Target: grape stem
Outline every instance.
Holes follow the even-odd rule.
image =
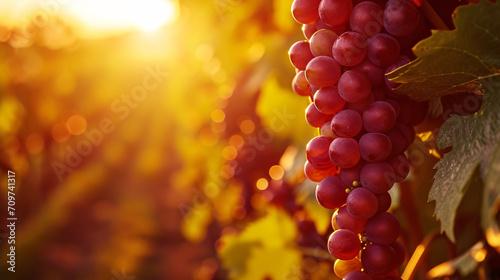
[[[308,256],[313,257],[316,259],[321,259],[333,261],[337,260],[327,251],[322,249],[317,248],[299,247],[299,249],[302,253],[304,256]]]
[[[435,11],[431,5],[429,4],[427,0],[422,0],[420,8],[427,18],[436,29],[443,30],[449,30],[448,26],[447,26]]]
[[[436,237],[440,236],[440,232],[438,228],[436,228],[428,233],[421,243],[417,247],[414,251],[401,277],[404,280],[409,280],[413,279],[417,271],[417,267],[421,264],[421,262],[428,250],[430,244]]]

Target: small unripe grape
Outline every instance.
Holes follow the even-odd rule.
[[[343,278],[348,274],[353,271],[361,271],[362,266],[360,260],[357,258],[352,258],[354,259],[344,260],[339,259],[335,261],[334,266],[334,271],[336,275],[340,278]]]

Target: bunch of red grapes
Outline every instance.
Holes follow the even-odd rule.
[[[400,234],[400,224],[397,218],[387,211],[391,204],[391,197],[388,192],[396,182],[406,179],[411,166],[404,152],[415,139],[414,126],[423,121],[427,112],[427,104],[417,102],[400,94],[394,89],[398,86],[388,80],[385,74],[411,61],[413,54],[410,49],[414,43],[428,35],[429,29],[426,20],[414,3],[408,0],[370,1],[332,0],[295,0],[292,5],[292,14],[296,21],[302,24],[306,39],[292,45],[289,52],[291,62],[297,71],[293,83],[293,90],[301,96],[309,96],[312,102],[306,109],[306,120],[311,126],[319,128],[320,136],[314,137],[307,145],[306,154],[305,173],[310,180],[317,182],[316,196],[319,203],[326,208],[336,210],[332,218],[333,232],[329,238],[328,249],[336,259],[334,270],[338,277],[348,280],[359,279],[400,279],[397,268],[405,261],[405,250],[402,244],[397,240]]]

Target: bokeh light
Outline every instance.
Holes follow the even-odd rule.
[[[74,115],[67,119],[67,120],[65,125],[69,133],[73,135],[78,135],[82,133],[86,130],[87,126],[87,122],[86,122],[85,118],[79,115]]]
[[[264,178],[259,178],[261,179],[258,179],[256,183],[256,187],[260,190],[266,190],[269,185],[268,180]]]
[[[213,111],[212,110],[211,117],[213,121],[218,123],[223,122],[225,118],[225,114],[222,110],[218,109],[217,109]]]
[[[228,143],[237,149],[242,148],[244,144],[244,140],[242,136],[238,134],[237,134],[230,136]]]
[[[243,133],[247,134],[251,134],[255,129],[255,125],[253,121],[249,119],[245,119],[247,120],[243,120],[240,124],[240,128]]]
[[[269,175],[273,180],[277,180],[281,179],[284,175],[284,171],[282,167],[279,165],[273,165],[269,170]]]
[[[223,150],[223,157],[227,160],[231,160],[235,159],[237,155],[237,151],[235,147],[231,146],[226,146]]]

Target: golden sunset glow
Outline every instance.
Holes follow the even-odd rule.
[[[500,139],[500,100],[498,95],[500,80],[500,28],[494,15],[500,14],[500,1],[430,1],[450,30],[436,30],[424,11],[412,9],[412,0],[44,0],[0,0],[0,209],[0,254],[0,279],[85,280],[91,279],[260,280],[379,279],[418,280],[463,278],[485,280],[500,269]]]
[[[45,1],[25,0],[12,3],[9,1],[0,1],[0,16],[2,16],[4,23],[8,25],[26,29],[35,29],[45,25],[56,18],[65,19],[68,23],[78,27],[78,32],[85,36],[90,37],[102,34],[108,34],[119,31],[136,30],[144,32],[153,32],[161,27],[176,21],[180,13],[179,5],[176,0],[133,0],[125,1],[107,0],[101,1],[95,0],[83,1],[85,0],[61,1]]]
[[[171,1],[163,0],[152,0],[142,1],[138,0],[124,1],[112,1],[114,0],[100,1],[95,0],[91,1],[72,1],[67,4],[68,13],[72,14],[77,19],[87,27],[98,30],[104,28],[115,29],[120,29],[135,28],[147,32],[154,31],[164,25],[175,21],[178,15],[178,8],[177,4]]]

